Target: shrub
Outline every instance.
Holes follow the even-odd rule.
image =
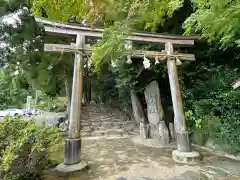
[[[28,93],[27,90],[20,86],[18,82],[15,79],[2,69],[0,69],[0,109],[5,109],[10,107],[8,106],[18,107],[18,108],[23,106],[24,105],[23,101],[24,102]]]
[[[189,110],[186,114],[189,123],[188,124],[191,130],[192,137],[194,142],[203,145],[205,145],[208,140],[217,145],[223,150],[227,152],[234,153],[240,152],[240,93],[239,89],[235,90],[232,89],[231,85],[235,80],[239,78],[239,71],[235,69],[231,69],[227,66],[213,66],[209,65],[205,67],[199,66],[199,72],[192,76],[192,75],[188,77],[183,86],[183,96],[185,104],[185,108]],[[191,84],[188,78],[192,79]]]
[[[60,144],[61,140],[61,134],[59,130],[53,127],[47,127],[44,123],[43,126],[37,126],[34,120],[25,120],[18,117],[5,117],[0,123],[0,167],[1,171],[0,178],[8,180],[35,180],[40,178],[43,170],[51,166],[49,155],[57,150]]]
[[[195,124],[192,128],[193,135],[193,139],[196,143],[204,145],[208,140],[210,140],[221,147],[225,151],[232,153],[240,152],[240,111],[239,107],[240,103],[240,91],[229,90],[231,91],[224,92],[212,99],[202,99],[193,103],[193,107],[194,111],[188,119],[194,120]]]
[[[46,97],[40,101],[37,105],[37,108],[47,111],[56,112],[62,112],[66,111],[67,107],[67,101],[65,97],[57,97],[53,98],[49,97]]]

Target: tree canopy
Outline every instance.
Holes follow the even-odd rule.
[[[202,36],[211,41],[219,41],[225,45],[232,44],[239,44],[240,34],[240,1],[234,0],[196,0],[192,2],[195,10],[188,18],[185,23],[186,33],[198,32],[202,34]]]
[[[82,20],[86,20],[88,24],[91,24],[108,26],[113,24],[113,22],[119,22],[123,25],[137,29],[147,29],[156,30],[157,25],[162,23],[167,16],[171,16],[173,12],[177,9],[182,6],[183,0],[120,0],[116,1],[112,0],[77,0],[79,1],[71,0],[53,0],[55,1],[47,0],[33,0],[33,10],[36,15],[41,15],[42,11],[42,8],[45,8],[49,18],[56,20],[67,22],[70,17],[76,16],[78,22],[81,22]]]
[[[5,64],[5,69],[12,74],[16,73],[16,77],[24,79],[29,82],[29,87],[36,89],[42,90],[47,93],[53,95],[58,94],[61,89],[64,83],[64,79],[69,78],[71,75],[73,61],[67,61],[64,59],[71,59],[71,54],[63,54],[45,53],[43,50],[43,46],[44,42],[51,41],[51,42],[56,41],[59,43],[64,42],[69,42],[69,40],[65,38],[57,38],[49,36],[45,36],[44,29],[36,23],[35,19],[33,15],[25,3],[17,1],[12,1],[8,4],[5,4],[5,16],[1,18],[0,25],[0,41],[4,46],[4,52],[0,62]]]

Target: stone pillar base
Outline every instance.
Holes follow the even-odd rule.
[[[177,150],[174,150],[172,153],[172,157],[175,162],[183,164],[192,164],[192,165],[200,163],[201,159],[200,155],[199,153],[195,151],[189,152],[181,152]]]
[[[192,150],[192,149],[189,137],[189,132],[185,131],[176,131],[176,133],[177,147],[178,151],[183,152],[191,152]]]
[[[83,161],[82,161],[78,163],[73,165],[66,165],[63,163],[59,165],[55,168],[57,171],[66,173],[71,172],[79,171],[87,167],[87,163]]]
[[[65,139],[65,145],[64,160],[64,164],[67,165],[72,165],[77,164],[79,163],[81,159],[80,158],[81,140],[80,137],[79,139]]]
[[[167,147],[174,148],[176,147],[175,144],[171,143],[173,144],[168,144],[162,143],[164,142],[158,139],[146,139],[140,136],[136,136],[131,139],[132,140],[134,144],[138,144],[150,147],[161,148],[165,148]]]

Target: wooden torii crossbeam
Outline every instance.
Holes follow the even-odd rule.
[[[132,50],[134,51],[130,53],[133,58],[134,57],[144,57],[144,56],[152,58],[158,57],[173,58],[178,58],[182,60],[193,61],[195,61],[195,55],[193,54],[183,54],[179,53],[173,54],[168,54],[164,52],[153,51],[137,50]],[[48,52],[64,52],[68,53],[72,52],[73,53],[78,52],[78,51],[88,55],[91,54],[92,50],[91,48],[75,48],[77,47],[72,45],[54,44],[45,44],[44,46],[44,50]],[[125,55],[128,55],[129,53],[125,53]],[[166,59],[161,59],[164,60]]]
[[[65,24],[48,20],[49,19],[35,17],[36,21],[43,24],[46,32],[57,34],[68,35],[81,35],[91,37],[101,38],[104,31],[104,29],[99,28],[95,28],[77,25],[78,24],[70,24],[72,23]],[[194,40],[199,39],[199,36],[177,36],[162,34],[150,33],[136,32],[131,34],[131,36],[126,38],[126,40],[136,41],[148,43],[171,43],[174,45],[194,45]]]
[[[97,38],[102,37],[104,29],[94,28],[82,26],[75,24],[66,24],[55,22],[42,18],[36,18],[36,21],[43,24],[46,32],[51,34],[70,35],[76,36],[76,44],[73,46],[69,45],[51,44],[45,44],[45,50],[55,52],[75,52],[75,59],[73,79],[72,96],[70,115],[69,132],[68,137],[65,141],[65,152],[64,165],[71,165],[81,162],[80,153],[80,142],[81,144],[80,133],[81,106],[82,98],[83,68],[84,60],[83,54],[91,54],[91,48],[85,48],[85,37],[93,37]],[[192,152],[191,145],[189,139],[189,134],[187,130],[185,119],[180,88],[176,63],[176,58],[192,61],[195,60],[195,56],[191,54],[182,54],[174,53],[174,46],[189,46],[194,45],[194,40],[199,39],[199,36],[175,36],[163,34],[144,33],[140,32],[134,32],[131,36],[127,37],[125,41],[133,41],[149,43],[165,44],[165,52],[164,52],[133,50],[133,56],[144,57],[142,56],[157,57],[165,57],[167,63],[172,100],[175,118],[174,121],[177,140],[177,151],[174,151],[173,156],[174,160],[178,161],[177,155],[182,153],[177,152],[184,152],[184,155]]]

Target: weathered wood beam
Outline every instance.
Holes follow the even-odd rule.
[[[178,58],[184,60],[191,61],[195,61],[195,55],[193,54],[183,54],[179,53],[178,55],[178,53],[174,54],[168,54],[164,52],[150,51],[138,50],[134,50],[132,56],[137,57],[142,57],[146,56],[147,57],[153,57],[151,58],[158,57],[162,57],[171,58],[169,57]]]
[[[85,46],[82,48],[77,48],[74,44],[72,45],[56,44],[44,44],[44,51],[51,52],[63,52],[68,53],[82,51],[86,52],[90,52],[93,51],[89,48],[86,48]]]
[[[179,53],[173,54],[168,54],[164,52],[151,51],[139,50],[134,50],[128,53],[126,51],[126,55],[130,54],[133,57],[144,57],[144,56],[152,58],[159,57],[165,57],[165,58],[169,57],[178,58],[184,60],[191,61],[195,61],[195,55],[193,54],[183,54]],[[56,44],[45,44],[44,46],[44,50],[48,52],[62,52],[69,53],[74,52],[81,51],[89,55],[90,54],[91,54],[92,49],[88,47],[82,48],[77,48],[73,46],[68,45]],[[161,60],[160,58],[159,60]]]
[[[67,165],[71,165],[79,163],[81,161],[80,154],[81,145],[80,130],[80,124],[82,109],[82,100],[83,78],[83,71],[84,59],[81,53],[79,52],[75,52],[74,69],[73,78],[72,89],[71,104],[70,108],[69,127],[68,137],[65,141],[65,149],[64,164]],[[76,47],[80,48],[84,47],[85,40],[85,36],[77,35],[76,42]]]
[[[74,35],[80,34],[85,36],[94,37],[102,37],[102,36],[104,29],[81,26],[74,24],[65,24],[48,20],[48,19],[36,17],[36,21],[43,24],[46,32],[61,34],[65,34]],[[125,40],[139,41],[151,43],[165,43],[169,42],[173,44],[192,45],[194,45],[194,40],[199,39],[199,36],[177,36],[161,34],[151,33],[134,32],[131,36],[130,36]]]
[[[173,106],[174,112],[174,121],[177,139],[177,143],[178,149],[181,152],[191,152],[191,148],[188,131],[187,130],[186,121],[184,115],[184,111],[183,107],[182,98],[180,87],[176,62],[176,60],[174,59],[169,58],[167,61],[168,73],[169,77],[169,81],[171,92]],[[170,55],[173,54],[174,50],[173,51],[173,46],[170,42],[165,45],[165,50],[169,56]]]

